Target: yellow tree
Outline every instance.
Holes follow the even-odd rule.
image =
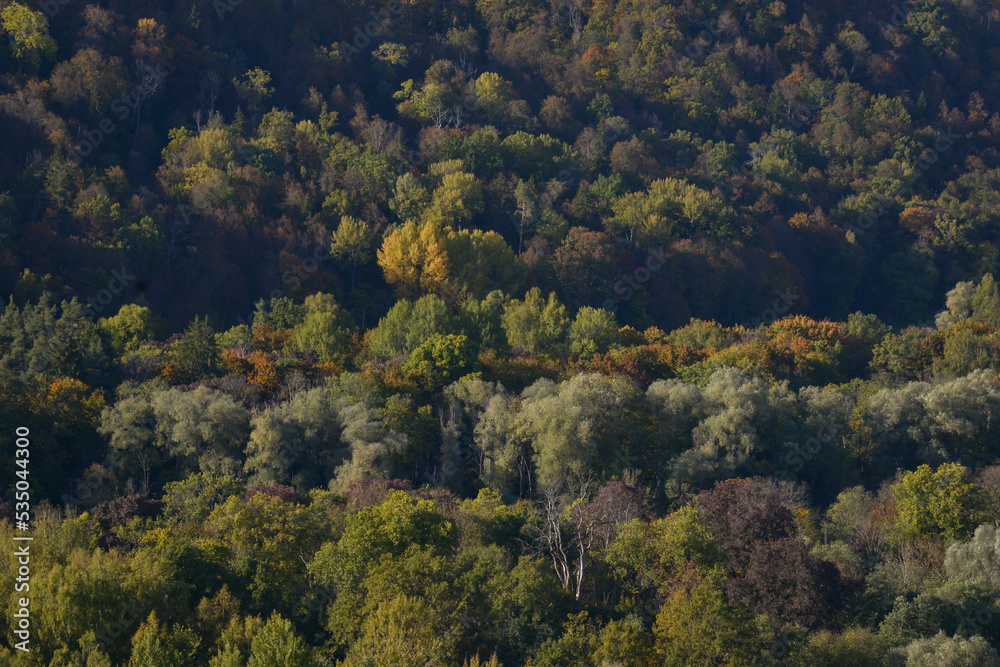
[[[399,295],[403,297],[417,297],[423,292],[440,292],[444,286],[450,273],[450,268],[445,248],[444,230],[438,224],[430,223],[419,224],[413,221],[409,221],[389,235],[377,253],[378,264],[383,270],[386,281],[396,286]]]
[[[378,263],[382,268],[387,282],[395,285],[400,296],[410,298],[426,293],[434,293],[453,301],[467,295],[481,298],[493,289],[500,288],[509,291],[517,286],[523,274],[523,265],[500,235],[492,231],[470,230],[455,230],[450,227],[442,227],[438,220],[429,220],[423,223],[408,222],[387,237],[378,253]]]
[[[36,12],[21,4],[14,2],[5,7],[0,13],[0,25],[10,39],[12,55],[19,63],[19,70],[26,62],[32,72],[39,67],[43,56],[47,59],[55,57],[57,46],[49,34],[49,22],[42,12]]]

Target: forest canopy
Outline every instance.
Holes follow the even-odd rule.
[[[1000,5],[982,0],[890,2],[519,0],[76,2],[0,0],[0,487],[1,665],[172,667],[453,667],[841,665],[1000,667],[1000,51]],[[16,650],[18,478],[14,439],[25,431],[31,440],[31,653]]]

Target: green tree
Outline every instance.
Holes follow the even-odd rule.
[[[128,667],[194,667],[200,641],[193,631],[185,629],[170,629],[159,622],[154,611],[138,630],[133,638],[133,651]]]
[[[295,631],[291,622],[274,613],[267,622],[255,635],[252,641],[250,655],[246,667],[310,667],[314,664],[309,647]]]
[[[351,216],[343,216],[337,229],[333,234],[331,253],[335,258],[347,264],[351,270],[351,287],[355,289],[356,268],[371,259],[371,250],[374,238],[363,221]]]
[[[550,357],[562,357],[565,353],[565,341],[569,326],[569,320],[566,314],[566,309],[557,299],[555,293],[550,293],[547,300],[543,297],[540,289],[536,287],[529,290],[522,301],[513,300],[505,307],[502,322],[509,344],[513,347],[520,347],[532,354]]]
[[[341,308],[332,295],[321,293],[316,293],[305,298],[306,313],[302,323],[296,326],[289,341],[289,346],[293,349],[314,349],[323,361],[327,361],[347,352],[353,325],[349,314]]]
[[[739,667],[757,664],[770,643],[768,639],[774,634],[760,619],[756,619],[743,604],[730,605],[726,602],[719,575],[703,580],[695,580],[676,589],[665,602],[656,619],[653,630],[656,641],[656,652],[667,667],[694,665],[729,667]]]
[[[476,348],[465,335],[435,335],[425,341],[413,351],[403,367],[404,372],[420,374],[433,386],[439,386],[453,382],[474,369],[476,360]]]
[[[577,375],[562,383],[549,395],[523,403],[521,414],[535,452],[534,462],[539,486],[560,491],[578,486],[582,480],[593,474],[610,475],[623,472],[641,445],[642,420],[637,411],[641,395],[631,383],[621,378],[592,373]]]
[[[291,483],[300,488],[312,488],[331,478],[336,467],[348,454],[347,446],[341,441],[341,419],[335,400],[326,389],[317,387],[297,393],[291,400],[267,409],[253,418],[244,467],[252,482],[266,485]]]
[[[390,359],[402,354],[407,354],[413,351],[424,341],[435,335],[446,335],[458,333],[453,317],[446,303],[439,296],[431,294],[423,297],[414,302],[403,299],[399,300],[379,322],[371,336],[371,349],[379,356]]]
[[[423,219],[445,227],[452,227],[460,230],[468,225],[483,210],[484,202],[482,186],[472,174],[459,171],[444,175],[440,186],[434,190],[429,206],[424,210]]]
[[[1000,530],[994,525],[985,524],[976,528],[974,536],[970,541],[949,546],[946,553],[944,564],[949,577],[958,580],[979,580],[996,593],[1000,593]]]
[[[197,470],[238,477],[241,473],[241,457],[243,445],[249,433],[249,411],[227,395],[204,386],[200,386],[189,392],[173,389],[154,394],[149,401],[155,421],[155,443],[160,450],[173,459],[186,471]]]
[[[501,290],[493,290],[483,300],[469,299],[463,304],[458,316],[462,332],[473,342],[477,349],[484,350],[491,349],[501,351],[506,350],[508,345],[502,322],[503,311],[508,298]]]
[[[969,638],[957,637],[949,637],[942,632],[930,638],[916,640],[905,648],[906,667],[1000,667],[1000,656],[980,635]]]
[[[389,203],[390,208],[401,223],[418,220],[423,216],[423,212],[429,204],[431,195],[413,173],[407,173],[398,177],[395,184],[394,193]]]
[[[255,304],[255,310],[252,321],[253,326],[266,325],[274,329],[282,329],[293,328],[302,323],[308,310],[305,304],[298,304],[289,297],[276,297],[267,302],[262,299]]]
[[[976,289],[971,299],[971,316],[974,321],[981,322],[994,329],[1000,328],[1000,288],[997,284],[992,274],[986,274]]]
[[[183,337],[172,346],[166,358],[173,369],[175,380],[180,383],[192,383],[216,374],[220,367],[219,351],[214,331],[207,319],[196,318],[185,331]]]
[[[892,493],[896,503],[898,514],[896,525],[898,533],[905,538],[921,537],[954,542],[968,540],[982,519],[983,503],[981,492],[968,478],[967,470],[959,464],[945,463],[939,466],[936,471],[926,464],[918,467],[915,471],[907,472],[901,480],[892,486]]]
[[[350,646],[362,630],[361,609],[365,600],[366,580],[378,567],[383,558],[390,557],[398,558],[411,547],[427,549],[433,554],[449,554],[457,544],[457,533],[454,523],[441,514],[433,501],[416,499],[403,492],[392,490],[383,503],[362,510],[348,519],[340,540],[324,543],[307,568],[317,582],[338,592],[329,612],[329,628],[336,643],[345,647]]]
[[[495,124],[502,119],[513,97],[511,84],[498,74],[491,72],[487,72],[479,76],[475,83],[476,101],[479,108],[483,110],[489,122]]]
[[[346,667],[421,667],[432,664],[450,664],[456,656],[455,637],[441,636],[434,624],[434,611],[424,599],[403,595],[384,602],[363,622],[359,639],[352,646],[343,664]]]
[[[862,628],[850,628],[841,633],[822,631],[809,634],[804,642],[796,646],[787,658],[787,664],[797,667],[837,667],[850,664],[859,667],[889,667],[889,647],[869,630]],[[783,645],[778,643],[770,652],[776,656],[781,658]]]
[[[135,471],[140,473],[139,488],[142,493],[149,492],[151,477],[156,463],[160,461],[160,450],[154,446],[156,435],[155,430],[156,424],[154,410],[148,398],[141,396],[126,397],[103,410],[98,432],[109,440],[110,450],[108,458],[112,466],[120,471]]]
[[[618,323],[613,313],[603,310],[588,307],[584,307],[579,310],[568,331],[568,337],[571,354],[575,357],[581,359],[590,359],[594,354],[605,352],[617,342],[618,334]]]
[[[323,513],[318,508],[284,500],[266,493],[256,493],[247,499],[233,496],[215,508],[203,525],[202,532],[205,538],[225,546],[215,554],[235,576],[245,594],[244,599],[255,612],[277,611],[289,616],[295,604],[300,601],[308,588],[306,577],[306,563],[317,550],[323,539],[336,535],[336,528],[326,521]],[[280,619],[273,631],[279,636],[282,623]]]
[[[172,523],[185,523],[196,525],[203,523],[210,515],[216,506],[220,505],[233,496],[241,496],[245,490],[245,483],[239,479],[206,473],[194,473],[179,481],[166,484],[163,493],[163,517]]]
[[[110,336],[112,347],[119,353],[137,350],[142,342],[152,339],[154,335],[154,315],[149,308],[135,304],[126,304],[120,308],[117,314],[109,318],[103,318],[97,322]]]

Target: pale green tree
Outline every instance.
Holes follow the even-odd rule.
[[[520,347],[532,354],[553,357],[562,357],[566,350],[566,338],[570,322],[566,314],[566,307],[559,302],[554,293],[550,293],[547,299],[543,297],[540,289],[536,287],[528,291],[523,301],[513,300],[506,306],[502,320],[507,339],[512,347]]]
[[[605,352],[617,342],[619,326],[614,314],[605,310],[588,307],[581,307],[568,330],[568,337],[571,354],[575,357],[581,359],[589,359],[595,354]]]

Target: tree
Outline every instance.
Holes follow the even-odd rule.
[[[870,631],[863,628],[852,628],[838,634],[827,631],[809,633],[804,642],[793,649],[787,659],[789,664],[795,667],[836,667],[849,664],[859,667],[888,667],[889,647]],[[773,646],[772,654],[779,653]]]
[[[997,284],[992,274],[985,274],[971,299],[971,318],[975,321],[984,323],[993,330],[1000,328],[1000,288]]]
[[[513,300],[504,308],[503,326],[511,347],[520,347],[532,354],[553,357],[561,357],[564,353],[565,338],[569,325],[565,306],[559,303],[554,293],[550,293],[547,300],[542,297],[541,290],[537,287],[529,290],[522,301]]]
[[[474,175],[461,171],[443,175],[440,186],[433,192],[429,206],[423,211],[423,219],[427,222],[460,230],[468,225],[483,210],[484,198],[482,187]]]
[[[242,78],[234,78],[232,82],[240,99],[247,104],[251,114],[251,126],[256,127],[261,120],[264,102],[274,93],[274,89],[269,86],[271,79],[270,73],[258,67],[246,72]]]
[[[936,326],[940,329],[948,328],[970,317],[972,313],[972,300],[976,292],[976,286],[972,281],[958,282],[954,288],[946,294],[946,310],[938,314],[935,321]]]
[[[399,558],[410,548],[426,549],[433,555],[449,554],[457,544],[457,534],[454,523],[441,514],[435,504],[428,500],[418,500],[403,492],[392,490],[381,504],[366,508],[348,518],[340,540],[325,543],[314,556],[307,569],[320,585],[330,587],[338,593],[329,611],[329,628],[336,643],[345,647],[352,645],[362,630],[363,621],[361,614],[366,592],[365,582],[384,558]]]
[[[81,49],[69,60],[58,63],[53,70],[52,77],[53,97],[64,105],[73,105],[79,102],[85,102],[87,111],[96,118],[107,111],[114,100],[122,95],[127,88],[126,69],[121,59],[115,56],[104,57],[96,49]]]
[[[390,479],[396,464],[403,458],[409,447],[407,436],[387,431],[380,420],[379,411],[363,401],[342,406],[340,410],[340,418],[343,425],[341,440],[350,446],[350,456],[334,472],[334,479],[330,484],[331,489],[343,492],[362,480],[383,479]]]
[[[691,569],[704,576],[722,563],[715,537],[709,525],[700,515],[697,508],[689,505],[650,523],[637,519],[624,525],[605,554],[605,560],[625,591],[635,597],[635,604],[640,605],[646,600],[652,600],[656,594],[667,594],[678,576]]]
[[[553,258],[553,266],[562,288],[561,293],[565,295],[572,305],[592,305],[603,303],[616,273],[611,239],[603,233],[591,231],[580,227],[572,227],[569,231],[564,242],[555,252]]]
[[[173,523],[185,523],[196,525],[203,523],[217,506],[234,496],[242,496],[245,490],[244,482],[235,478],[216,475],[209,473],[193,473],[184,479],[166,484],[163,493],[163,517]]]
[[[389,202],[389,206],[401,223],[419,220],[430,201],[430,194],[413,173],[405,173],[397,178],[393,195]]]
[[[709,491],[703,491],[697,498],[697,504],[703,516],[712,528],[721,550],[733,568],[744,569],[757,546],[791,536],[794,532],[793,515],[785,505],[785,496],[775,483],[761,478],[733,479],[718,483]]]
[[[994,591],[1000,592],[1000,530],[994,525],[985,524],[976,528],[973,538],[967,542],[954,544],[948,547],[944,563],[949,578],[961,580],[982,580],[984,584]]]
[[[136,350],[142,342],[152,339],[154,334],[154,314],[149,308],[135,304],[126,304],[120,308],[115,316],[108,318],[103,318],[97,322],[110,335],[112,347],[119,353]]]
[[[107,350],[101,339],[99,327],[90,321],[83,306],[75,299],[56,305],[49,294],[43,294],[36,304],[28,304],[21,308],[11,301],[0,317],[0,369],[26,380],[42,378],[73,377],[93,385],[100,384],[107,367]]]
[[[454,276],[443,287],[442,294],[451,301],[460,301],[466,298],[482,298],[492,291],[499,289],[509,293],[517,290],[523,278],[524,266],[522,259],[516,256],[503,238],[494,231],[468,230],[455,231],[448,228],[445,240],[446,253]]]
[[[172,378],[179,383],[192,383],[214,374],[218,371],[220,364],[215,333],[208,320],[196,317],[185,331],[183,337],[173,344],[167,357],[169,367],[172,373]]]
[[[757,664],[773,633],[742,604],[730,605],[726,601],[718,574],[704,579],[694,577],[682,583],[667,599],[657,617],[653,628],[656,652],[666,667],[679,667],[692,664],[722,667],[742,667]]]
[[[334,585],[340,582],[361,582],[378,564],[383,555],[401,556],[410,546],[426,548],[437,554],[448,554],[457,544],[457,534],[454,523],[442,514],[434,502],[429,500],[419,500],[402,491],[391,490],[383,503],[363,509],[349,518],[339,541],[325,543],[311,563],[310,570],[319,581]]]
[[[777,444],[791,440],[798,441],[801,436],[796,430],[797,420],[801,418],[796,394],[783,385],[770,386],[760,378],[749,376],[731,367],[722,367],[710,375],[702,393],[704,417],[692,431],[691,436],[694,447],[680,453],[673,461],[669,489],[671,493],[681,492],[685,484],[706,484],[754,468],[753,461],[779,453],[772,448]]]
[[[581,359],[588,359],[599,353],[605,352],[618,340],[618,324],[614,314],[607,311],[588,307],[584,307],[579,310],[568,331],[568,337],[571,354],[575,357]]]
[[[154,611],[134,635],[132,656],[128,663],[129,667],[194,667],[196,657],[200,642],[194,632],[184,629],[170,629],[159,622]]]
[[[412,297],[424,292],[437,293],[443,291],[452,270],[448,258],[445,243],[445,232],[440,225],[432,222],[421,223],[410,219],[386,237],[381,248],[377,252],[377,262],[382,268],[387,282],[395,285],[400,296]]]
[[[290,401],[272,407],[254,417],[246,453],[244,468],[253,483],[269,485],[291,483],[303,489],[318,485],[332,477],[336,468],[348,454],[347,445],[341,441],[341,422],[338,406],[328,391],[322,388],[315,388],[297,393]]]
[[[294,630],[291,622],[274,613],[267,622],[253,637],[247,667],[311,667],[314,663],[311,657],[311,651],[303,640]]]
[[[337,229],[333,234],[331,253],[335,258],[347,264],[351,270],[351,288],[355,289],[356,268],[371,259],[371,247],[374,239],[364,222],[351,216],[343,216]]]
[[[633,137],[629,140],[616,143],[612,149],[610,156],[611,167],[614,173],[621,175],[630,187],[640,187],[653,181],[660,173],[659,164],[652,158],[643,142],[638,137]]]
[[[476,349],[465,335],[436,335],[426,340],[412,352],[402,369],[406,372],[418,374],[426,378],[432,386],[439,386],[451,383],[474,369],[476,358]]]
[[[316,293],[305,298],[306,314],[301,324],[295,326],[288,344],[294,349],[314,349],[323,361],[328,361],[347,351],[352,328],[351,316],[341,308],[332,295],[321,293]]]
[[[777,626],[792,625],[814,629],[830,623],[835,612],[840,608],[846,592],[836,565],[809,552],[809,547],[800,538],[787,538],[755,545],[741,575],[731,580],[727,589],[731,599],[744,601],[756,614],[768,616]]]
[[[160,451],[154,446],[155,438],[155,414],[148,398],[137,396],[125,398],[103,410],[98,432],[108,439],[112,453],[108,455],[115,467],[121,470],[136,468],[141,472],[140,490],[144,493],[148,493],[150,486],[150,478],[155,465],[160,459]]]
[[[35,72],[40,66],[42,58],[51,59],[56,55],[57,44],[50,36],[48,18],[40,11],[36,12],[14,1],[0,11],[0,25],[9,36],[12,54],[19,63],[19,73],[26,63],[30,72]]]
[[[319,548],[322,541],[337,533],[335,525],[319,507],[292,502],[268,493],[255,493],[247,498],[233,496],[214,508],[201,530],[205,538],[226,545],[217,555],[226,569],[236,577],[235,585],[243,592],[243,601],[257,612],[276,611],[288,616],[308,589],[306,565]],[[283,621],[277,620],[272,630],[275,638],[282,636]],[[286,637],[287,646],[294,646],[294,640]]]
[[[198,470],[237,477],[242,473],[240,460],[243,446],[249,433],[249,412],[227,395],[201,385],[190,392],[172,389],[154,394],[149,401],[155,420],[155,443],[159,449],[172,458],[186,471]]]
[[[425,600],[404,595],[384,602],[363,622],[359,639],[353,644],[343,664],[347,667],[421,667],[431,664],[447,664],[454,658],[456,650],[454,636],[442,636],[433,625],[434,611]]]
[[[501,351],[507,349],[508,345],[502,323],[502,317],[508,297],[500,290],[493,290],[483,300],[469,299],[463,304],[458,316],[462,331],[473,343],[477,349],[483,350],[491,349]]]
[[[514,192],[515,201],[517,205],[515,227],[518,233],[518,243],[517,254],[521,256],[525,233],[534,223],[537,213],[537,200],[538,196],[533,183],[529,181],[519,180]]]
[[[475,83],[475,89],[477,106],[484,111],[489,122],[495,124],[502,119],[513,97],[511,84],[494,72],[487,72],[479,76]]]
[[[549,395],[524,402],[521,413],[535,453],[534,462],[539,485],[561,491],[571,489],[578,491],[589,478],[624,472],[641,446],[643,423],[637,411],[641,394],[626,379],[591,373],[577,375],[555,388]]]
[[[980,635],[969,638],[949,637],[942,632],[931,638],[915,640],[905,648],[906,667],[1000,667],[1000,658],[995,650]]]
[[[435,335],[447,335],[459,333],[451,313],[446,303],[438,295],[429,294],[413,302],[403,299],[399,300],[380,321],[372,333],[370,347],[375,354],[388,359],[412,352],[422,343]]]
[[[892,485],[892,495],[896,502],[898,513],[896,528],[901,537],[939,539],[950,543],[969,539],[982,518],[983,500],[981,492],[968,478],[967,470],[959,464],[946,463],[940,465],[936,471],[926,464],[918,467],[915,471],[907,472],[900,481]]]
[[[267,303],[262,299],[256,303],[252,321],[253,326],[266,325],[274,329],[288,329],[296,327],[304,321],[307,311],[306,304],[298,304],[288,296],[283,297],[274,297]]]

